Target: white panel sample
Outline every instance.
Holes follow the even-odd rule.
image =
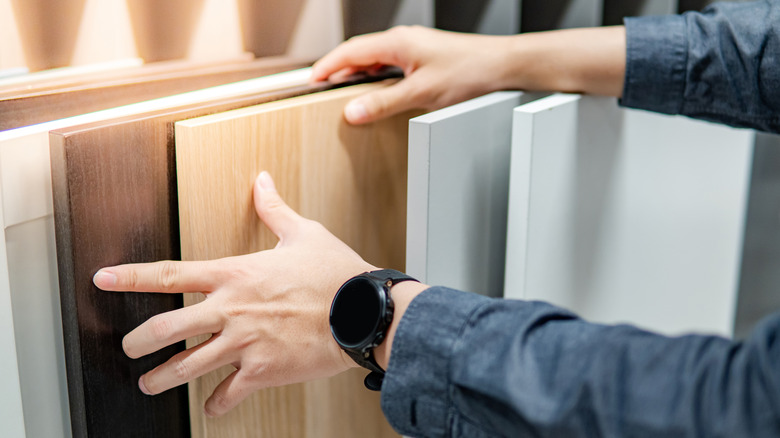
[[[17,358],[17,351],[15,335],[14,318],[12,311],[8,264],[5,239],[0,239],[0,388],[0,421],[2,425],[2,436],[12,438],[22,438],[26,436],[23,409],[21,388]],[[0,203],[0,213],[2,209],[2,203]],[[0,215],[0,225],[3,219]]]
[[[66,381],[60,377],[66,375],[63,339],[61,335],[62,319],[59,295],[51,292],[58,290],[58,279],[53,217],[46,217],[16,225],[5,229],[13,312],[16,317],[14,321],[18,358],[21,383],[23,405],[26,412],[36,414],[24,416],[25,424],[29,437],[67,437],[71,434],[67,387]]]
[[[425,283],[445,286],[495,296],[502,296],[506,233],[506,225],[512,110],[515,106],[532,98],[519,92],[498,92],[465,102],[410,120],[409,137],[407,220],[407,272]]]
[[[506,297],[545,300],[573,310],[587,319],[602,322],[628,322],[667,333],[700,331],[731,335],[733,330],[747,192],[754,133],[688,119],[619,108],[614,99],[565,95],[555,95],[517,108],[514,116],[506,278]]]

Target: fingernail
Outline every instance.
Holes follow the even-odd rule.
[[[97,287],[101,288],[112,287],[117,284],[117,278],[115,274],[108,271],[103,270],[99,270],[93,277],[93,282]]]
[[[211,413],[208,409],[209,408],[204,407],[203,412],[206,417],[211,418],[215,418],[215,415]]]
[[[149,390],[148,390],[144,384],[143,379],[143,375],[140,379],[139,377],[138,385],[140,389],[144,394],[148,395],[152,395]]]
[[[270,175],[267,171],[264,171],[259,174],[258,181],[260,188],[266,191],[276,191],[275,185]]]
[[[346,118],[348,122],[353,123],[358,123],[364,121],[368,116],[367,110],[365,105],[359,101],[351,101],[345,108],[344,113]]]

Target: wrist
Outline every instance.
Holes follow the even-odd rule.
[[[378,346],[374,348],[374,357],[378,364],[385,370],[387,370],[392,350],[392,346],[398,326],[406,310],[414,298],[430,286],[417,282],[408,281],[396,284],[390,289],[390,294],[395,304],[395,308],[393,318],[388,328],[386,336],[383,342]]]

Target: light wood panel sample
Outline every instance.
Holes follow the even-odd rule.
[[[6,130],[49,121],[194,90],[271,74],[302,67],[307,64],[284,58],[268,58],[251,62],[243,61],[215,64],[196,64],[189,62],[173,62],[162,65],[150,65],[129,70],[119,76],[112,72],[103,80],[96,76],[90,83],[61,87],[57,86],[25,93],[0,93],[0,113],[5,114],[0,120],[0,130]]]
[[[411,119],[409,129],[409,168],[407,204],[406,272],[426,284],[435,284],[497,297],[503,296],[512,118],[512,109],[518,105],[533,100],[535,96],[518,92],[497,92]]]
[[[261,170],[271,171],[281,194],[290,205],[304,216],[321,222],[371,263],[383,267],[403,269],[406,202],[406,144],[409,113],[370,125],[357,127],[347,125],[342,116],[343,107],[349,99],[382,85],[361,85],[176,123],[176,139],[182,255],[185,260],[209,259],[273,248],[277,239],[258,222],[251,201],[252,182]],[[259,391],[223,418],[207,420],[202,413],[203,403],[228,370],[222,369],[190,384],[192,428],[194,437],[277,437],[356,437],[393,435],[379,408],[379,395],[362,387],[363,372],[357,370],[331,379]],[[191,303],[200,300],[195,296],[187,296],[184,301]]]
[[[561,305],[597,322],[628,322],[672,335],[697,330],[729,336],[733,333],[750,167],[754,133],[690,119],[619,108],[614,99],[572,95],[555,95],[516,108],[514,121],[507,245],[506,296],[512,298],[539,299]]]

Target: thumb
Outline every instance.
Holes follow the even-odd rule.
[[[416,94],[409,85],[409,79],[404,79],[393,85],[379,90],[368,93],[349,102],[344,110],[345,119],[351,124],[362,124],[386,118],[415,107],[415,101],[410,97]]]
[[[275,187],[273,180],[268,172],[264,171],[260,173],[255,182],[253,190],[253,196],[256,211],[259,217],[265,224],[280,240],[291,237],[301,217],[282,200]]]

